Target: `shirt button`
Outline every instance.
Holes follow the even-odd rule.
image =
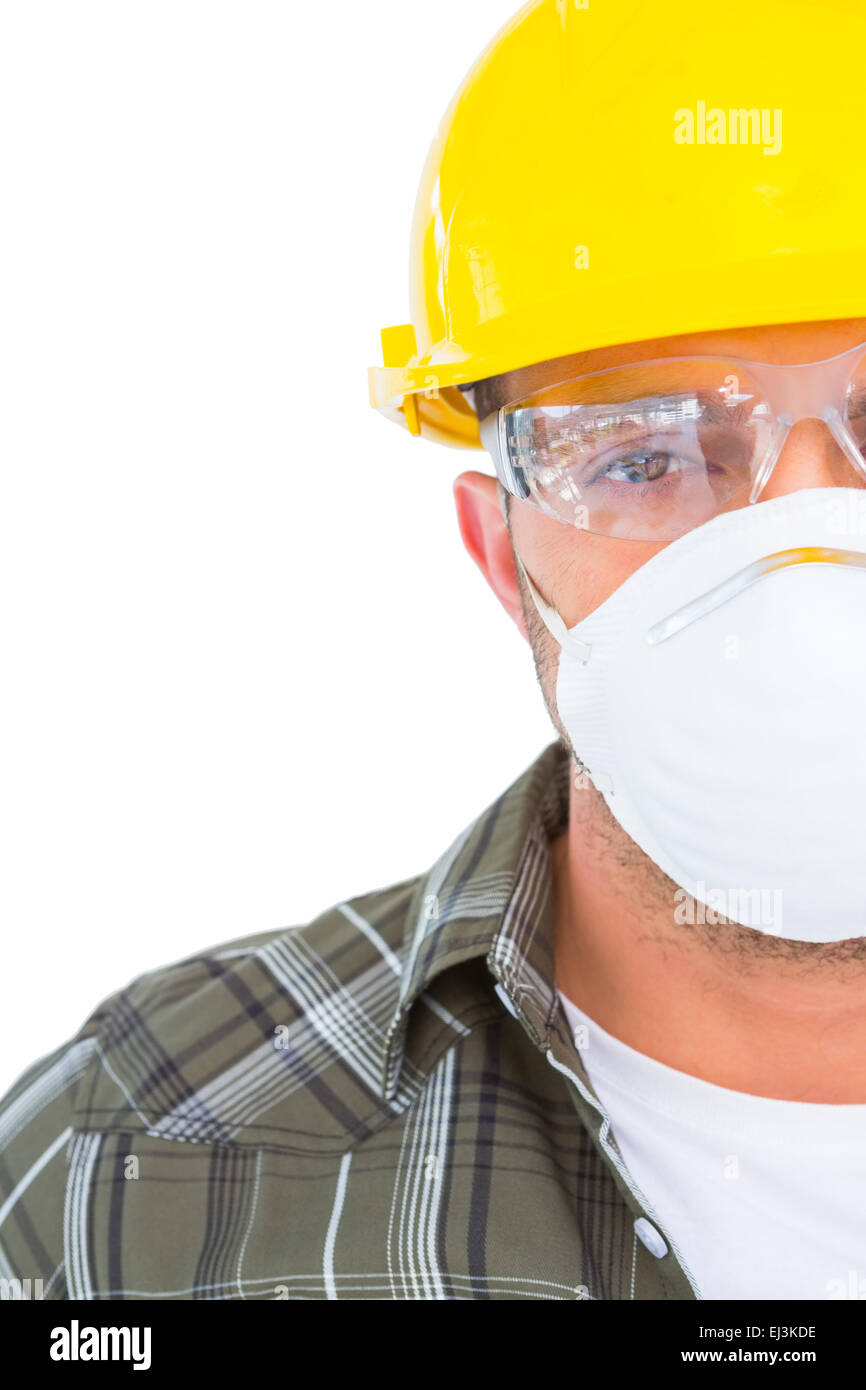
[[[634,1221],[635,1234],[649,1251],[657,1257],[661,1258],[669,1252],[666,1242],[656,1228],[643,1216]]]

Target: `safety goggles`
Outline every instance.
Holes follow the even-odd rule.
[[[601,535],[642,540],[672,540],[719,514],[758,502],[793,425],[804,418],[824,420],[846,461],[833,460],[834,486],[866,487],[866,342],[830,358],[805,364],[781,365],[728,356],[687,356],[640,362],[566,379],[506,404],[480,421],[480,436],[505,490],[560,521]]]

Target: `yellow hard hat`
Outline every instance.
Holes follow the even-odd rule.
[[[383,366],[368,369],[371,404],[415,433],[455,446],[480,446],[475,413],[459,386],[523,366],[608,344],[724,328],[866,315],[866,187],[858,164],[866,134],[866,5],[863,0],[729,0],[721,7],[680,0],[531,0],[506,24],[474,65],[444,114],[424,167],[413,218],[410,259],[410,323],[382,330]]]

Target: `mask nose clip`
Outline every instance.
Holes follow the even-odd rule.
[[[866,573],[866,553],[824,546],[793,547],[767,555],[754,561],[712,588],[682,606],[649,628],[646,639],[649,645],[658,645],[700,618],[707,615],[770,574],[799,565],[828,565],[852,567]]]

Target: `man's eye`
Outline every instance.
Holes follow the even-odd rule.
[[[670,471],[678,471],[683,462],[678,456],[659,450],[644,452],[634,452],[616,459],[604,465],[593,480],[604,478],[631,483],[638,482],[651,482],[666,475]]]

